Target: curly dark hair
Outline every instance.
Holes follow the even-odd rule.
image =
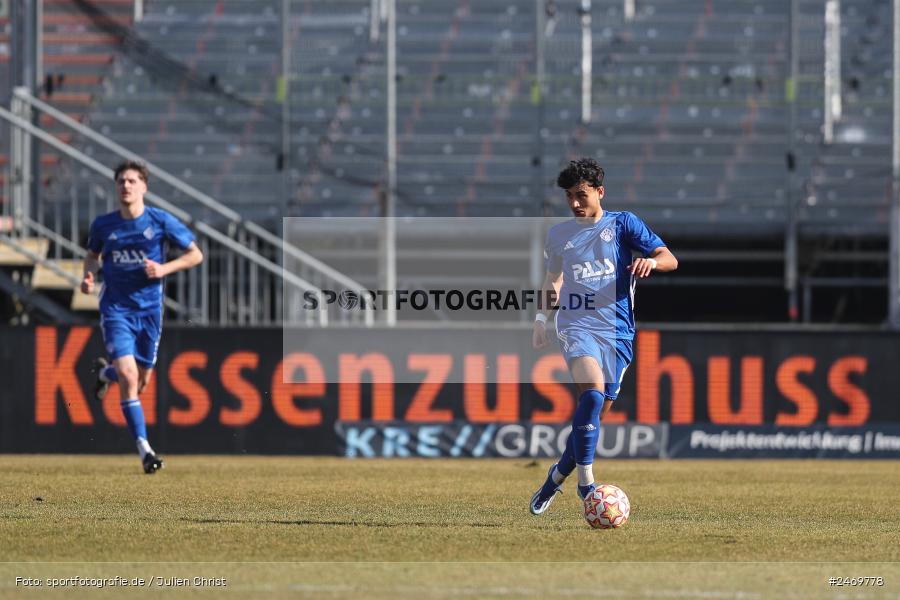
[[[563,189],[568,189],[583,181],[592,187],[597,188],[602,187],[605,174],[603,168],[592,158],[585,157],[577,160],[570,161],[569,165],[559,173],[557,180],[557,185]]]
[[[114,181],[118,182],[118,178],[121,173],[128,170],[132,170],[136,171],[144,182],[148,184],[149,176],[149,171],[146,165],[143,163],[135,161],[124,161],[117,166],[114,171]]]

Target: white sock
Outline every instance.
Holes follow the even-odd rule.
[[[152,448],[149,443],[145,438],[139,437],[136,443],[138,451],[142,461],[147,454],[153,453]]]
[[[578,486],[586,486],[594,483],[594,479],[592,467],[592,464],[583,465],[579,464],[576,464],[576,468],[578,477]]]
[[[551,478],[554,484],[559,485],[563,483],[566,480],[567,476],[561,474],[557,465],[551,473]]]

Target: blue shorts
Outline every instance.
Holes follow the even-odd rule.
[[[570,364],[572,359],[584,356],[589,356],[596,359],[602,370],[604,379],[604,394],[608,400],[615,400],[620,390],[623,377],[633,358],[633,341],[627,338],[611,339],[597,335],[581,327],[572,327],[558,332],[561,349],[567,363]]]
[[[162,328],[161,314],[135,315],[117,313],[101,315],[100,323],[106,350],[111,361],[130,354],[134,356],[137,364],[141,367],[149,369],[155,365]]]

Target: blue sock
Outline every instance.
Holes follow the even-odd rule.
[[[130,399],[120,402],[121,408],[126,420],[129,431],[136,441],[141,438],[147,440],[147,435],[144,414],[141,403],[138,399]]]
[[[600,424],[599,415],[605,400],[604,394],[596,389],[590,389],[581,394],[572,422],[573,427],[570,436],[573,457],[576,464],[583,465],[592,464],[600,434]]]
[[[114,365],[110,365],[101,370],[101,379],[106,381],[113,382],[118,382],[118,375]]]
[[[573,446],[574,440],[574,435],[570,432],[566,445],[566,447],[556,467],[557,471],[564,476],[567,477],[574,471],[576,463],[575,462]]]

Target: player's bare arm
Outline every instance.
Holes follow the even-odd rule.
[[[547,345],[548,341],[546,322],[554,308],[545,305],[539,311],[533,326],[533,348],[541,348]],[[547,272],[541,290],[541,297],[546,304],[548,298],[552,298],[554,302],[559,298],[559,293],[562,282],[562,273],[555,273]]]
[[[86,294],[94,293],[93,292],[96,276],[100,267],[99,254],[89,251],[88,251],[84,259],[83,268],[83,278],[81,284],[81,291]]]
[[[183,254],[177,258],[162,264],[149,259],[144,259],[144,266],[147,277],[152,279],[161,278],[179,271],[188,269],[200,264],[203,260],[203,255],[196,243],[192,242]]]
[[[678,263],[677,259],[667,247],[662,246],[653,250],[649,257],[644,258],[640,257],[634,259],[633,263],[629,266],[629,270],[639,279],[648,277],[652,271],[667,272],[673,271],[677,269]]]

